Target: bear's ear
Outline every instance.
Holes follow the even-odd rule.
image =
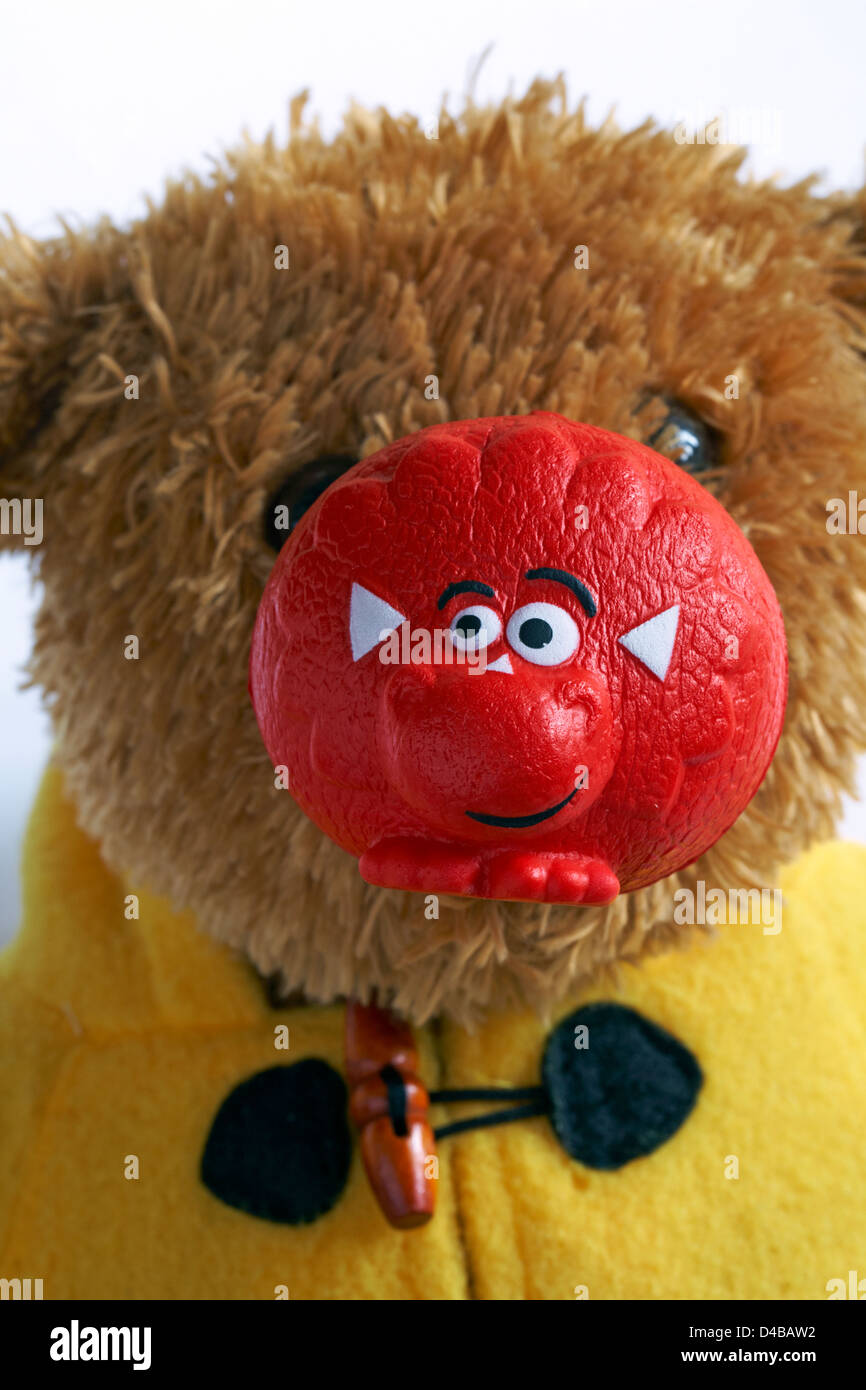
[[[11,225],[0,233],[0,549],[34,543],[29,523],[37,500],[40,508],[48,493],[60,444],[56,424],[70,377],[76,346],[92,322],[97,301],[103,297],[98,283],[107,226],[80,237],[72,231],[51,241],[35,242]]]
[[[838,227],[840,223],[848,233],[848,238],[835,275],[835,283],[840,299],[853,307],[855,323],[864,334],[863,347],[866,351],[866,326],[861,317],[866,311],[866,185],[857,192],[834,195],[828,200],[831,208],[830,223]]]

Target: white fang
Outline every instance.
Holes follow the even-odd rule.
[[[350,641],[353,661],[357,661],[376,646],[405,621],[405,616],[386,602],[359,584],[353,582],[350,603]]]
[[[507,653],[505,653],[499,658],[485,667],[486,671],[496,671],[513,674],[513,669]]]
[[[680,608],[679,603],[649,619],[619,638],[620,642],[660,680],[664,680],[668,670],[678,629]]]

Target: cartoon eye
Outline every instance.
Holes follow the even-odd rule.
[[[580,642],[580,634],[577,624],[567,611],[550,603],[534,602],[518,608],[509,620],[506,631],[507,639],[516,653],[535,664],[550,666],[559,664],[571,657],[576,651]]]
[[[501,620],[496,612],[485,605],[476,604],[460,610],[453,618],[450,625],[451,639],[455,647],[463,651],[478,651],[492,644],[500,636],[502,629]]]
[[[719,461],[720,441],[718,433],[689,410],[675,402],[668,402],[668,413],[646,441],[651,447],[693,475],[700,475],[716,467]]]

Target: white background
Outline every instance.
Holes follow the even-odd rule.
[[[243,127],[259,138],[270,128],[285,135],[289,97],[308,86],[325,130],[332,133],[350,98],[433,119],[444,93],[453,109],[465,89],[468,71],[492,43],[475,88],[477,100],[521,92],[534,76],[565,72],[572,97],[588,95],[590,116],[600,120],[613,105],[625,125],[653,115],[665,123],[706,121],[720,115],[751,124],[757,138],[750,166],[762,175],[822,173],[828,186],[853,187],[863,182],[866,135],[866,9],[861,0],[655,0],[554,3],[504,0],[368,0],[339,3],[272,3],[267,0],[152,0],[136,6],[93,0],[43,0],[28,6],[0,0],[0,207],[34,236],[56,231],[55,213],[88,219],[105,210],[119,220],[142,211],[142,193],[158,193],[165,175],[187,165],[204,170],[209,155],[234,142]],[[17,863],[21,831],[49,746],[49,730],[36,694],[17,692],[34,610],[24,563],[16,558],[0,561],[0,936],[12,933],[18,918]],[[850,804],[842,831],[866,842],[864,807]]]

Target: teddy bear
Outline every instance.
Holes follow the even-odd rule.
[[[184,172],[128,227],[103,220],[36,244],[12,227],[0,243],[0,471],[6,547],[22,543],[16,516],[39,498],[45,535],[33,554],[43,589],[29,674],[44,692],[57,734],[23,849],[23,927],[1,959],[0,1276],[41,1280],[46,1299],[823,1299],[866,1276],[862,1167],[866,850],[832,838],[866,733],[862,699],[866,558],[856,519],[866,487],[866,250],[863,199],[742,178],[742,150],[681,141],[657,126],[593,128],[559,81],[536,81],[522,97],[441,114],[433,131],[412,117],[354,107],[329,141],[294,100],[287,143],[245,141],[201,176]],[[736,523],[776,594],[788,649],[787,706],[777,748],[768,704],[759,781],[710,840],[625,881],[535,895],[513,879],[476,892],[367,869],[301,803],[348,775],[338,733],[322,738],[310,788],[299,794],[265,748],[248,689],[249,652],[268,576],[364,462],[433,427],[526,417],[562,421],[651,449]],[[378,1119],[399,1133],[406,1067],[431,1106],[424,1133],[436,1214],[401,1230],[388,1220],[367,1159],[348,1036],[386,1064]]]

